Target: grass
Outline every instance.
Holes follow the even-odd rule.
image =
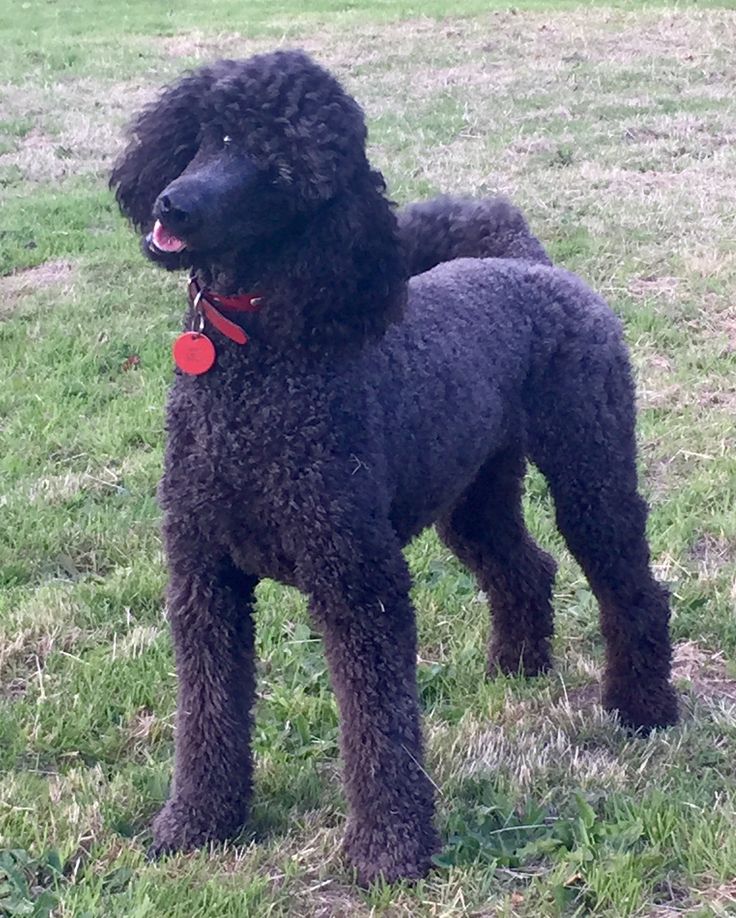
[[[372,2],[249,3],[179,4],[27,3],[0,14],[4,53],[0,62],[0,348],[0,914],[81,916],[408,915],[725,915],[736,913],[736,309],[734,101],[736,16],[725,4],[638,4],[504,3]],[[650,528],[654,565],[673,590],[676,672],[683,702],[683,725],[645,740],[629,739],[597,703],[602,651],[593,598],[554,530],[546,486],[535,474],[528,481],[526,512],[535,536],[558,556],[556,673],[538,681],[482,679],[487,610],[473,582],[428,531],[409,548],[421,638],[420,682],[431,772],[440,787],[438,821],[446,844],[435,872],[418,886],[358,890],[338,857],[345,810],[339,787],[336,713],[322,654],[299,595],[267,582],[260,587],[258,618],[260,675],[256,730],[257,780],[252,820],[237,844],[151,865],[144,858],[151,817],[167,795],[172,753],[173,665],[162,605],[164,579],[155,492],[162,451],[162,405],[170,373],[169,347],[183,306],[181,283],[143,263],[104,186],[124,120],[164,81],[205,58],[251,53],[281,43],[301,43],[336,70],[364,104],[370,121],[372,154],[401,202],[442,190],[510,194],[557,258],[599,288],[624,320],[639,380],[642,485],[652,505]]]

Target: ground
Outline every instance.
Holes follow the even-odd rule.
[[[736,211],[736,14],[725,4],[594,4],[336,0],[219,0],[213,3],[92,0],[16,4],[0,14],[0,196],[0,914],[82,916],[369,916],[736,915],[736,245],[733,228]],[[172,761],[173,664],[162,604],[164,577],[154,491],[161,464],[163,399],[171,372],[170,347],[184,303],[182,283],[143,262],[104,185],[125,117],[182,68],[216,56],[241,56],[283,44],[304,46],[339,74],[366,107],[373,156],[399,202],[441,191],[508,194],[521,206],[557,261],[578,272],[607,297],[625,323],[639,384],[642,483],[652,507],[650,530],[655,569],[671,586],[682,725],[643,740],[629,738],[597,704],[602,649],[592,594],[555,533],[547,490],[536,474],[527,481],[526,516],[541,543],[563,559],[557,586],[556,671],[540,680],[483,679],[486,607],[473,582],[430,532],[409,548],[421,634],[420,679],[431,773],[438,786],[439,823],[446,846],[431,877],[420,885],[360,891],[338,857],[345,810],[339,787],[336,714],[321,648],[299,595],[269,583],[261,586],[258,613],[260,676],[255,743],[258,764],[253,819],[236,845],[149,865],[144,858],[151,818],[166,796]]]

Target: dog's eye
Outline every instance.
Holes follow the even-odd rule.
[[[223,134],[222,140],[223,144],[228,144],[232,142],[232,137],[231,139],[230,135],[225,134],[224,136]]]

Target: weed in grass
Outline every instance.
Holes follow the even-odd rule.
[[[0,912],[5,915],[17,916],[22,915],[34,918],[49,918],[60,902],[55,891],[62,878],[62,865],[58,852],[51,851],[35,859],[23,849],[0,849]]]

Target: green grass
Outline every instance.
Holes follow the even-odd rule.
[[[177,3],[25,3],[0,12],[0,200],[0,914],[81,916],[410,915],[723,915],[736,913],[736,376],[734,120],[736,17],[727,4],[614,4],[446,2],[239,2]],[[175,682],[161,595],[165,581],[155,498],[163,441],[163,402],[170,375],[169,347],[184,303],[181,282],[144,264],[104,185],[125,119],[163,82],[205,58],[248,54],[280,44],[302,44],[335,69],[366,107],[373,156],[400,202],[444,190],[511,195],[559,262],[579,272],[604,294],[624,320],[639,383],[642,486],[650,501],[653,563],[672,589],[676,671],[683,702],[683,725],[643,741],[629,738],[596,703],[603,654],[593,597],[555,532],[546,484],[535,474],[528,481],[526,511],[534,535],[562,561],[556,588],[558,671],[542,680],[483,680],[487,609],[472,580],[428,531],[409,548],[421,641],[420,683],[431,773],[441,788],[437,818],[446,846],[431,877],[414,887],[358,889],[338,857],[345,810],[339,783],[336,712],[322,653],[299,595],[269,582],[260,587],[258,609],[259,681],[256,790],[251,821],[236,845],[153,864],[144,861],[151,817],[169,793]]]

